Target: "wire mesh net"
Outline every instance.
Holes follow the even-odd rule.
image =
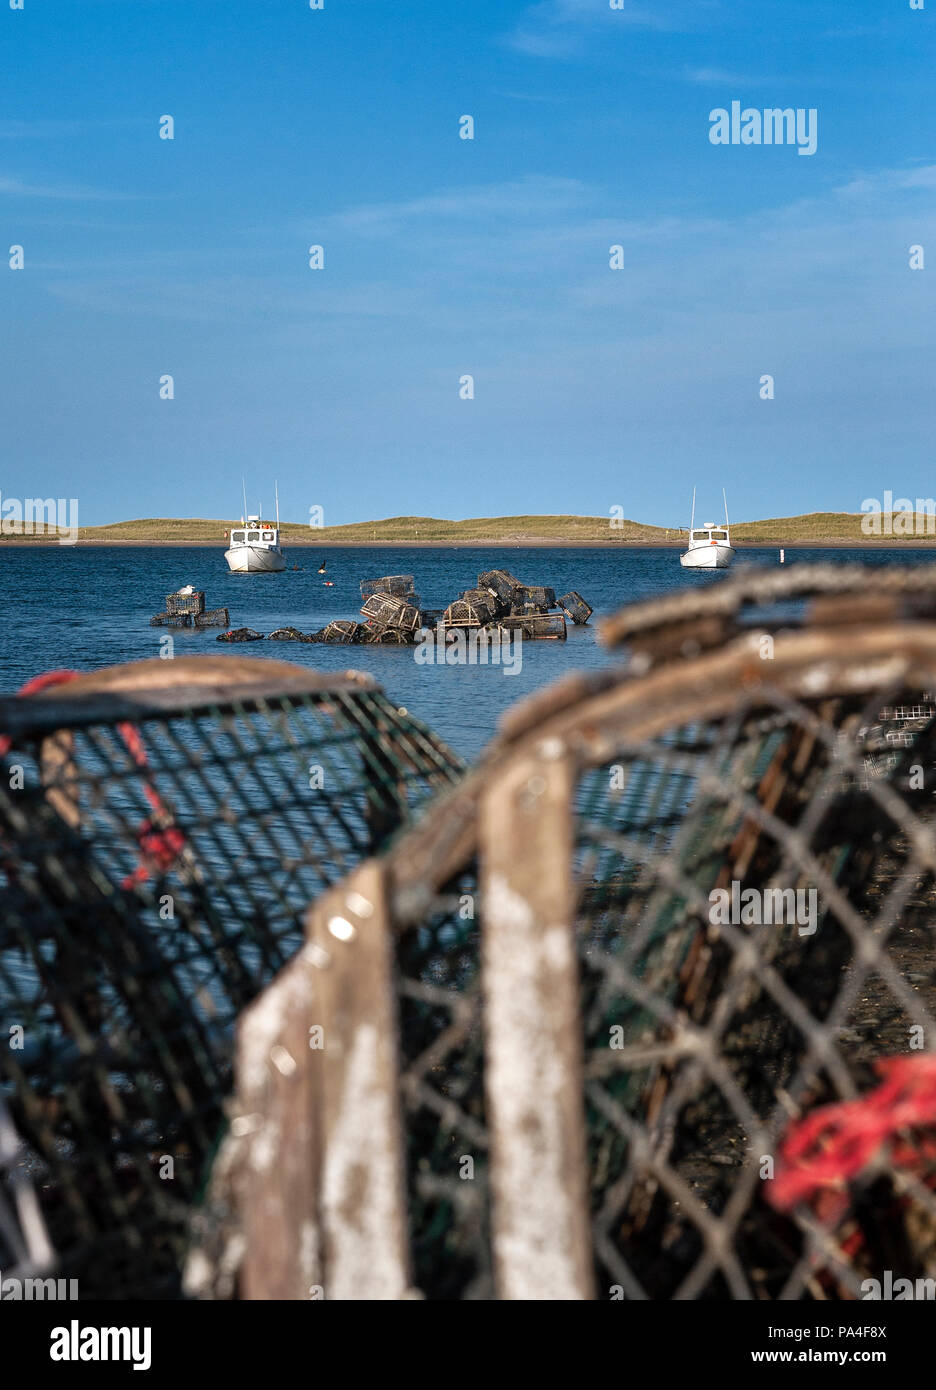
[[[864,726],[868,713],[852,701],[826,701],[820,711],[778,699],[776,709],[744,711],[719,724],[682,730],[652,750],[622,746],[618,763],[592,772],[581,787],[577,862],[588,1134],[598,1288],[628,1297],[855,1297],[863,1278],[879,1274],[880,1243],[897,1203],[892,1173],[875,1192],[855,1189],[861,1228],[821,1231],[805,1212],[781,1217],[767,1196],[783,1135],[796,1116],[873,1088],[875,1059],[904,1054],[928,1040],[935,995],[931,969],[932,861],[914,835],[928,821],[926,801],[909,791],[909,767],[930,754],[928,733],[882,779],[868,778],[862,749],[848,733]],[[889,1266],[909,1274],[932,1257],[908,1241]]]
[[[401,1083],[414,1284],[429,1297],[449,1299],[485,1299],[493,1296],[487,1182],[488,1140],[484,1107],[478,919],[479,901],[475,875],[470,871],[438,898],[421,926],[402,933],[398,941]]]
[[[72,720],[60,699],[53,716],[43,700],[21,700],[0,776],[0,883],[5,909],[0,928],[0,1014],[11,1043],[0,1051],[0,1091],[26,1147],[15,1167],[36,1189],[61,1272],[78,1278],[82,1297],[176,1296],[190,1213],[223,1127],[222,1104],[230,1085],[232,1027],[239,1013],[302,943],[302,915],[310,900],[365,856],[377,852],[433,791],[458,779],[462,764],[435,736],[377,689],[362,683],[238,697],[236,681],[224,697],[153,702],[137,693],[138,716],[75,708]]]
[[[936,1276],[936,1147],[931,1130],[911,1133],[900,1163],[885,1150],[853,1174],[847,1168],[788,1210],[778,1210],[771,1182],[784,1168],[784,1143],[796,1125],[831,1103],[856,1101],[874,1091],[883,1059],[923,1056],[933,1047],[936,982],[932,965],[936,853],[932,832],[934,711],[926,693],[883,685],[862,693],[802,700],[768,687],[727,700],[727,715],[678,723],[648,740],[615,735],[613,756],[583,771],[574,798],[576,911],[591,1237],[597,1295],[606,1298],[855,1298],[867,1278]],[[492,1297],[488,1133],[484,1099],[478,865],[473,860],[427,910],[404,911],[399,951],[403,1085],[414,1281],[427,1297]]]

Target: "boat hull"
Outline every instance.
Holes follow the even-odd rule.
[[[285,569],[285,558],[281,551],[258,546],[238,545],[225,551],[225,559],[231,573],[251,573],[278,572]]]
[[[721,545],[700,545],[680,555],[680,563],[682,567],[696,569],[725,569],[729,567],[734,559],[736,553],[733,547]]]

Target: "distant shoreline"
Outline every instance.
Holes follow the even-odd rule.
[[[688,539],[687,528],[658,526],[615,515],[603,517],[568,514],[531,514],[465,518],[458,520],[421,516],[398,516],[320,527],[285,521],[280,524],[280,541],[286,550],[402,548],[593,549],[685,549]],[[901,534],[908,521],[906,514],[892,513],[877,518],[878,533],[868,535],[861,529],[868,517],[850,513],[820,512],[739,522],[731,527],[732,544],[738,549],[780,549],[870,548],[891,550],[936,548],[936,514],[920,512],[912,520],[913,535]],[[225,551],[231,529],[238,529],[238,521],[211,518],[143,517],[97,526],[77,527],[75,545],[101,547],[187,547]],[[0,534],[0,545],[45,547],[62,543],[56,534]]]
[[[435,540],[284,540],[283,551],[327,549],[462,549],[466,548],[531,549],[666,549],[685,550],[687,540],[622,540],[614,542],[594,540],[565,540],[546,538],[528,538],[515,540],[472,538]],[[774,549],[796,550],[809,549],[878,549],[898,551],[936,549],[936,539],[910,538],[898,540],[893,537],[881,540],[865,538],[851,540],[839,538],[798,540],[731,540],[736,551]],[[217,550],[222,554],[226,546],[202,540],[148,539],[93,540],[79,539],[72,545],[62,546],[54,539],[4,537],[0,543],[0,555],[4,546],[39,549],[179,548]]]

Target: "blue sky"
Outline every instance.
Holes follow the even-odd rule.
[[[693,484],[713,507],[725,485],[735,518],[858,508],[867,496],[933,495],[936,184],[933,102],[935,0],[915,12],[906,0],[637,0],[614,12],[606,0],[326,0],[321,12],[301,0],[30,0],[19,12],[0,0],[0,285],[3,496],[78,496],[83,525],[146,515],[236,516],[242,475],[267,508],[278,477],[283,516],[299,521],[320,505],[329,524],[399,514],[606,513],[617,504],[636,519],[684,525]],[[787,147],[714,147],[708,140],[710,110],[737,100],[750,107],[816,107],[820,145],[812,158]],[[6,248],[24,246],[25,270],[8,271]],[[909,270],[910,245],[926,247],[927,270]],[[310,244],[325,246],[325,270],[308,269]],[[458,139],[461,115],[475,117],[475,140]],[[175,117],[175,140],[157,138],[163,114]],[[459,378],[474,375],[475,399],[459,399]],[[775,400],[760,400],[759,379],[775,376]],[[175,400],[159,399],[159,378],[174,376]],[[608,268],[612,244],[625,247],[623,270]]]

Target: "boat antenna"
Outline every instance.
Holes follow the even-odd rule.
[[[242,482],[243,500],[244,510],[243,523],[246,523],[247,517],[246,487],[244,477],[242,475]]]
[[[278,494],[278,482],[275,482],[275,502],[276,526],[279,530],[279,517]]]
[[[692,497],[690,529],[690,533],[694,528],[694,517],[695,507],[696,489],[694,486]]]
[[[726,492],[723,486],[723,498],[725,510],[726,530],[730,529],[729,528],[729,524],[727,503]]]

